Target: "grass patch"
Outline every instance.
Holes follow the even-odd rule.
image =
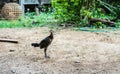
[[[16,20],[6,21],[8,20],[3,20],[1,21],[0,22],[0,28],[13,28],[20,27],[24,27],[22,23],[20,21]]]
[[[35,27],[35,26],[39,27],[44,26],[51,25],[56,23],[56,20],[54,18],[54,14],[52,13],[42,13],[37,16],[33,13],[26,13],[25,17],[23,17],[25,18],[21,17],[17,20],[0,20],[0,28],[15,28],[28,27]]]

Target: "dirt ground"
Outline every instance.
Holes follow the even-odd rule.
[[[96,33],[81,31],[74,31],[69,29],[65,29],[60,31],[55,31],[54,38],[53,42],[52,43],[49,47],[47,52],[50,57],[49,59],[44,58],[44,54],[42,49],[32,47],[31,44],[33,42],[38,42],[42,39],[49,35],[48,30],[49,32],[49,29],[45,27],[40,27],[42,28],[25,28],[5,29],[0,29],[0,39],[7,39],[18,40],[19,42],[19,44],[15,44],[11,43],[0,42],[0,74],[120,74],[120,31],[114,31],[107,33]]]

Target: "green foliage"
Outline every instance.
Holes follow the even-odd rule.
[[[88,18],[92,18],[92,12],[89,11],[84,9],[79,10],[81,11],[80,14],[81,12],[81,16],[87,16]]]
[[[116,26],[118,28],[120,28],[120,18],[118,21],[117,19]]]
[[[1,20],[0,23],[0,28],[14,28],[19,27],[17,28],[22,27],[29,27],[40,26],[38,27],[42,26],[54,24],[56,21],[53,19],[55,18],[53,14],[51,13],[41,13],[40,15],[36,16],[35,13],[27,13],[25,17],[23,17],[25,18],[21,17],[17,20]]]
[[[68,22],[74,24],[75,27],[88,26],[89,26],[89,19],[92,18],[98,18],[112,20],[119,16],[120,18],[119,14],[120,16],[119,12],[120,14],[120,8],[119,10],[120,5],[118,4],[116,9],[116,6],[113,6],[113,4],[109,2],[113,2],[114,4],[115,5],[114,1],[115,2],[117,1],[101,0],[52,0],[52,5],[54,8],[54,10],[55,18],[59,20],[59,22]],[[103,25],[102,22],[97,22],[92,25],[96,25],[94,26],[98,28],[102,28],[106,27],[104,23]],[[107,10],[108,12],[105,11]]]
[[[52,27],[53,27],[57,26],[54,24],[63,23],[69,23],[74,24],[75,27],[83,27],[90,26],[89,21],[90,18],[98,18],[111,20],[117,18],[117,20],[120,16],[120,6],[119,2],[116,6],[116,3],[112,3],[114,4],[108,2],[108,0],[52,0],[52,3],[53,11],[54,12],[50,13],[51,9],[48,9],[48,13],[45,12],[47,8],[45,7],[43,7],[43,11],[46,13],[43,13],[43,12],[36,16],[34,11],[34,13],[29,13],[29,10],[24,17],[25,18],[21,17],[17,20],[13,21],[14,20],[8,21],[4,20],[0,20],[0,27],[2,28],[11,27],[9,28],[18,27],[28,27],[41,26],[52,25]],[[92,23],[92,27],[99,28],[104,28],[107,26],[101,22],[97,22],[93,24]],[[106,9],[110,11],[110,13],[108,13],[104,12],[104,9],[99,6],[104,6]],[[120,27],[120,23],[119,19],[118,21],[114,20],[118,23],[116,23],[116,27]],[[112,2],[114,2],[113,0]]]
[[[117,13],[113,10],[116,9],[114,6],[108,3],[106,3],[108,2],[103,0],[102,2],[102,0],[98,0],[100,6],[102,6],[108,10],[109,10],[111,14],[115,14]]]
[[[54,13],[56,17],[56,19],[59,19],[59,22],[70,22],[75,24],[75,26],[84,26],[88,24],[87,21],[88,23],[88,18],[92,18],[93,17],[92,14],[93,11],[92,10],[94,9],[95,5],[95,0],[89,0],[91,1],[87,0],[52,0],[52,5],[54,8]],[[85,20],[86,22],[87,23],[84,22]]]
[[[99,28],[106,28],[106,25],[101,22],[97,22],[95,23],[90,27]]]
[[[119,2],[116,6],[116,9],[113,10],[116,12],[116,16],[119,20],[120,18],[120,4]]]

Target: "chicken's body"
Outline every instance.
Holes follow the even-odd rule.
[[[51,43],[53,39],[53,34],[51,30],[50,32],[51,34],[44,39],[39,43],[32,43],[31,45],[35,47],[40,47],[40,49],[43,49],[44,47],[44,53],[46,58],[50,57],[46,55],[48,54],[46,52],[48,47]]]

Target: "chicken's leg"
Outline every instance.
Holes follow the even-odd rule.
[[[45,58],[49,58],[51,57],[47,56],[47,52],[46,54],[47,48],[44,49]]]

